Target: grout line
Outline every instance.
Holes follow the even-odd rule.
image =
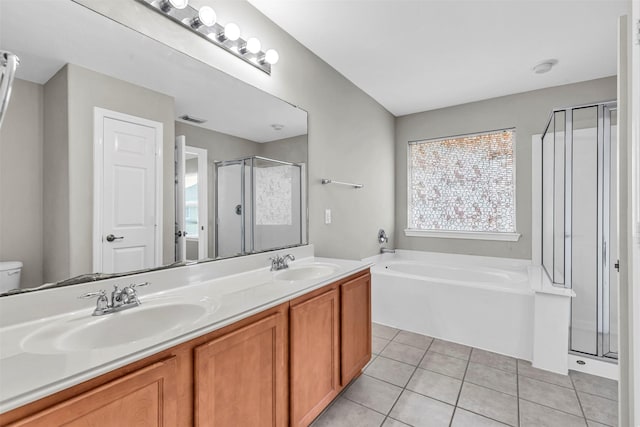
[[[389,343],[387,345],[392,343],[397,344],[408,347],[410,347],[413,349],[417,349],[422,351],[426,351],[427,350],[425,349],[430,347],[434,339],[430,337],[428,338],[431,338],[431,342],[428,344],[426,348],[423,347],[419,347],[415,345],[403,343],[404,342],[397,341],[394,339],[389,341]]]
[[[460,381],[463,381],[463,379],[439,372],[432,369],[426,368],[428,367],[423,367],[418,365],[417,367],[424,370],[441,375],[446,376],[446,377]],[[463,359],[458,359],[461,360]]]
[[[398,341],[395,340],[395,337],[394,339],[390,341],[390,343],[393,342],[393,343],[402,345],[407,346],[412,348],[421,350],[422,351],[426,351],[426,349],[425,348],[416,346],[417,345],[408,344]],[[431,338],[431,341],[427,347],[427,349],[432,346],[431,345],[431,344],[435,339],[431,337],[428,338]],[[427,337],[426,334],[425,337]]]
[[[506,392],[503,390],[499,390],[490,386],[483,384],[479,384],[473,381],[469,380],[465,380],[462,382],[464,382],[490,390],[496,392],[509,396],[515,397],[517,398],[519,397],[518,393],[517,378],[516,381],[516,394],[511,394],[513,393]]]
[[[435,401],[440,402],[449,406],[451,406],[455,408],[455,405],[449,402],[444,401],[432,396],[429,396],[424,394],[407,388],[406,391],[408,391],[412,393]]]
[[[397,331],[391,338],[385,337],[387,336],[382,336],[374,335],[372,331],[372,337],[380,339],[387,341],[391,341],[397,334]]]
[[[599,395],[581,390],[580,390],[576,388],[575,391],[578,393],[587,394],[596,397],[601,398],[615,403],[619,403],[617,399],[613,399],[600,395]]]
[[[569,387],[565,385],[562,385],[545,380],[540,379],[529,375],[523,374],[518,373],[519,378],[520,376],[536,381],[564,388],[565,389],[571,390],[575,390],[575,387]]]
[[[469,358],[467,359],[467,363],[463,375],[457,397],[454,406],[454,412],[449,423],[449,427],[451,427],[453,422],[454,414],[455,416],[455,411],[458,407],[459,400],[461,395],[462,391],[465,381],[466,376],[469,366],[471,358],[471,355],[473,351],[473,347],[469,354]],[[452,357],[454,356],[449,356]]]
[[[384,383],[387,384],[391,385],[397,388],[403,389],[403,386],[398,385],[390,382],[386,380],[378,378],[370,374],[368,374],[365,372],[364,371],[361,375],[361,376],[365,376]]]
[[[575,388],[575,385],[573,381],[573,379],[569,374],[569,378],[573,386],[575,395],[579,405],[579,407],[584,419],[585,419],[585,422],[588,426],[587,418],[583,408],[582,403],[578,394],[578,392]]]
[[[388,415],[384,413],[379,410],[372,408],[354,400],[347,398],[349,397],[343,396],[342,396],[345,400],[349,400],[348,401],[358,405],[372,411],[382,415],[386,418],[387,416]]]
[[[408,423],[407,422],[398,420],[392,417],[389,416],[386,418],[400,423],[407,426],[412,427],[413,427],[413,425]]]
[[[521,373],[518,367],[517,374],[517,375],[548,384],[554,385],[560,387],[567,389],[578,391],[582,393],[586,393],[591,395],[618,402],[618,399],[611,399],[604,396],[598,395],[580,390],[576,388],[572,378],[570,374],[565,375],[569,378],[572,385],[571,387],[564,385],[548,381],[548,380],[535,377],[524,373]],[[562,374],[558,374],[554,372],[542,370],[543,372],[554,375],[563,376]],[[520,359],[517,359],[518,366],[521,361]],[[536,368],[530,367],[533,369],[540,369]],[[579,372],[578,370],[573,372]],[[614,380],[610,380],[613,381],[618,381]]]
[[[471,355],[470,357],[471,353],[470,351],[469,356],[468,358],[463,358],[440,352],[436,350],[430,350],[433,352],[442,355],[460,360],[465,360],[463,361],[469,362]]]
[[[473,414],[478,416],[495,422],[505,426],[513,427],[511,425],[488,416],[463,407],[456,406],[455,409],[459,409]],[[455,411],[454,414],[455,416]]]
[[[432,340],[427,348],[424,353],[417,365],[415,366],[413,371],[405,385],[402,389],[400,393],[391,407],[390,411],[389,409],[389,414],[390,414],[400,398],[406,390],[406,387],[409,383],[415,374],[419,366],[422,362],[432,344],[433,344],[434,340],[432,338]],[[453,415],[452,413],[452,417],[453,419]]]
[[[470,362],[473,363],[481,365],[487,367],[504,372],[517,375],[518,370],[517,367],[518,359],[512,358],[516,363],[516,367],[515,371],[513,371],[496,367],[497,366],[490,365],[486,363],[480,362],[476,360],[471,360],[471,355],[470,358]],[[510,356],[506,356],[504,357],[508,357]]]
[[[564,410],[549,406],[544,404],[520,397],[521,400],[551,409],[560,412],[580,418],[580,415],[574,414],[576,413],[571,413]],[[583,412],[583,417],[586,421],[586,418]],[[582,412],[582,408],[580,405],[581,410]]]
[[[391,358],[387,356],[380,354],[379,353],[378,357],[381,358],[395,362],[403,364],[409,366],[416,367],[419,365],[416,365],[399,360]],[[421,359],[422,361],[422,358]]]

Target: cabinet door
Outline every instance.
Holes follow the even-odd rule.
[[[62,425],[78,427],[85,426],[118,427],[127,426],[157,426],[172,427],[177,424],[176,361],[174,357],[139,370],[70,399],[15,423],[9,426],[49,427]]]
[[[370,275],[368,274],[349,281],[341,285],[341,385],[346,385],[357,375],[358,375],[371,358],[371,296]]]
[[[331,401],[339,391],[339,316],[338,289],[334,288],[326,292],[298,304],[290,306],[290,384],[291,426],[307,426]]]
[[[278,312],[195,348],[194,372],[195,394],[195,411],[194,418],[196,426],[236,427],[287,426],[287,413],[286,318],[284,312]]]

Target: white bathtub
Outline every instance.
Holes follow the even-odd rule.
[[[527,272],[529,261],[399,250],[395,255],[383,255],[366,259],[376,264],[372,268],[372,318],[375,322],[531,361],[533,352],[534,296]]]

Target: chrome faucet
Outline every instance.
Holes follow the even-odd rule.
[[[92,315],[97,316],[108,314],[139,306],[141,303],[138,298],[135,288],[139,287],[150,286],[150,281],[141,283],[128,285],[121,289],[116,285],[114,285],[114,290],[112,291],[110,301],[106,294],[106,291],[102,290],[95,292],[91,292],[81,295],[79,298],[85,299],[95,297],[97,297],[96,307]]]
[[[289,268],[288,262],[289,260],[294,261],[295,257],[291,254],[287,254],[281,257],[281,256],[276,254],[275,257],[270,257],[269,259],[271,262],[271,271],[276,271]]]

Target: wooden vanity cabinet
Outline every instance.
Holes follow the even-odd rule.
[[[287,332],[286,311],[279,311],[267,317],[194,348],[194,370],[195,400],[194,415],[195,426],[287,427],[287,411]]]
[[[291,301],[290,307],[290,414],[292,427],[304,427],[309,425],[328,405],[349,382],[359,375],[371,358],[371,284],[370,273],[366,271],[354,275]]]
[[[34,427],[46,427],[66,425],[79,426],[145,426],[172,427],[177,425],[176,366],[176,357],[171,357],[104,384],[92,390],[80,394],[75,397],[59,403],[50,408],[43,410],[9,425],[11,427],[25,426]]]
[[[369,273],[348,280],[340,285],[341,319],[341,386],[345,386],[359,374],[369,361],[372,355],[371,320],[371,277]]]
[[[307,426],[333,399],[340,391],[339,373],[340,365],[340,334],[339,289],[335,284],[292,301],[290,308],[290,409],[292,427]]]

